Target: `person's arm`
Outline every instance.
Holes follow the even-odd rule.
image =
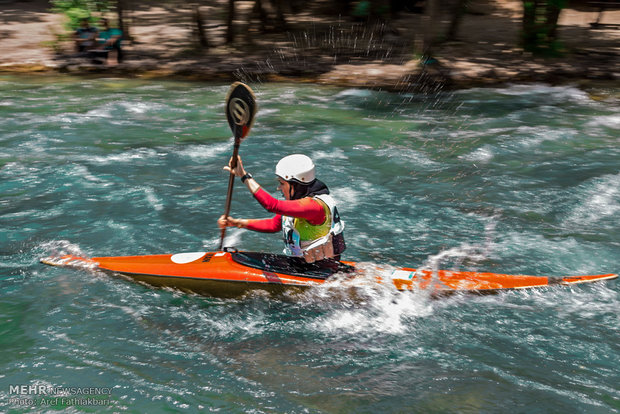
[[[277,215],[272,218],[264,219],[237,219],[230,217],[226,218],[222,215],[218,221],[219,228],[228,227],[244,228],[255,231],[267,233],[272,233],[280,231],[282,227],[282,220],[281,215]]]
[[[322,224],[326,218],[325,211],[322,205],[318,202],[310,198],[306,198],[299,200],[278,200],[262,189],[256,180],[249,174],[245,171],[240,155],[237,159],[237,164],[233,170],[229,165],[223,168],[241,178],[248,189],[262,206],[268,211],[275,213],[277,216],[269,220],[274,220],[279,216],[283,215],[291,217],[297,217],[307,219],[311,224],[316,225]],[[248,223],[239,221],[247,219],[240,219],[224,218],[222,215],[220,226],[233,226],[247,228]],[[273,231],[279,231],[281,228],[281,220],[278,220],[279,229]],[[271,227],[275,229],[275,225]]]
[[[245,223],[244,228],[255,231],[267,233],[273,233],[281,231],[282,227],[282,215],[275,215],[274,217],[267,219],[247,219]]]
[[[314,225],[322,224],[326,219],[324,207],[315,200],[309,197],[298,200],[278,200],[272,196],[263,189],[259,187],[253,194],[256,200],[268,211],[277,214],[292,217],[304,218]]]
[[[253,179],[251,175],[246,172],[243,165],[240,155],[237,158],[237,164],[234,169],[231,168],[232,158],[229,162],[229,165],[224,167],[224,170],[228,171],[240,178],[253,195],[260,189],[260,185]]]

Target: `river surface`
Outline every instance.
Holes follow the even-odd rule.
[[[0,410],[16,412],[45,411],[141,413],[215,411],[231,413],[501,413],[607,413],[620,411],[620,286],[618,280],[571,287],[557,286],[534,291],[515,291],[489,296],[458,295],[434,300],[428,292],[401,294],[384,285],[369,286],[354,298],[339,294],[338,287],[313,289],[296,297],[270,298],[259,293],[234,301],[151,288],[105,274],[43,266],[39,258],[63,252],[92,256],[174,253],[217,249],[220,234],[215,221],[223,213],[227,183],[226,165],[233,146],[223,108],[228,85],[146,80],[0,77]],[[240,149],[246,169],[270,192],[276,195],[275,164],[284,154],[306,153],[316,161],[318,176],[329,185],[346,223],[347,259],[366,263],[542,275],[598,274],[620,272],[620,108],[617,89],[602,88],[586,92],[571,86],[521,85],[426,95],[392,93],[330,87],[265,83],[253,85],[260,107],[253,130]],[[87,401],[51,402],[38,393],[15,391],[17,385],[59,387],[94,388],[108,405],[96,408]],[[240,249],[281,252],[280,237],[230,228],[226,244]],[[238,182],[231,205],[233,217],[269,217]]]

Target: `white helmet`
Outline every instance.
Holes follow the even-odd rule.
[[[287,181],[293,180],[303,184],[308,184],[315,179],[315,167],[313,162],[308,156],[301,154],[292,154],[281,159],[276,166],[275,174],[281,178]]]

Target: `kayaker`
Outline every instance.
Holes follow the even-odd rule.
[[[278,200],[265,191],[251,175],[245,171],[240,156],[237,160],[237,166],[232,171],[246,186],[260,204],[268,211],[277,214],[270,219],[238,219],[222,215],[217,222],[220,228],[230,226],[268,233],[282,231],[285,244],[285,253],[290,256],[303,257],[310,263],[326,259],[340,260],[340,255],[346,248],[343,235],[344,223],[340,218],[335,202],[329,194],[329,190],[326,185],[315,177],[315,166],[310,158],[301,154],[293,154],[279,160],[275,171],[279,184],[278,188],[286,200]],[[224,169],[231,172],[230,162]]]

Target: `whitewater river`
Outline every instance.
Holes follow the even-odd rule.
[[[39,263],[40,257],[66,252],[92,256],[174,253],[217,249],[219,234],[215,221],[224,210],[227,175],[222,169],[233,149],[223,103],[229,85],[147,80],[0,77],[0,411],[35,412],[59,412],[45,396],[16,386],[74,387],[91,400],[62,402],[68,412],[124,412],[139,413],[216,411],[230,413],[445,413],[607,413],[620,411],[620,283],[616,280],[597,284],[480,296],[460,295],[435,300],[426,292],[402,294],[369,282],[354,299],[331,289],[316,288],[303,295],[273,299],[257,293],[241,300],[216,299],[147,287],[105,274],[49,267]],[[251,135],[240,147],[245,166],[266,189],[276,195],[275,164],[282,156],[300,151],[315,159],[319,177],[329,185],[346,223],[347,259],[360,262],[554,276],[620,272],[620,109],[617,90],[602,88],[586,92],[571,86],[513,86],[427,95],[403,94],[307,85],[253,84],[260,107]],[[240,249],[280,252],[279,237],[231,229],[226,244]],[[238,182],[231,205],[233,217],[269,217]]]

